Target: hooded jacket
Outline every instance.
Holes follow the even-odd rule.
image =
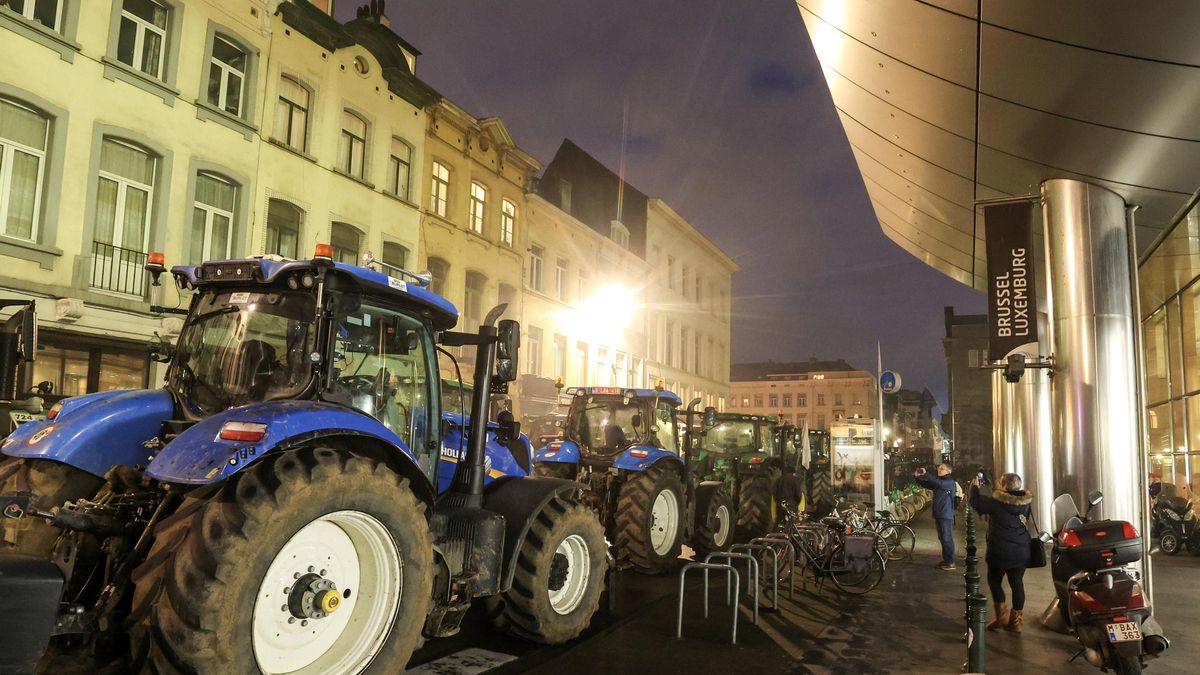
[[[928,474],[913,477],[916,483],[933,492],[932,501],[932,515],[936,519],[952,520],[955,516],[955,510],[954,497],[956,493],[956,482],[950,473],[944,476],[940,476]]]
[[[990,565],[996,565],[1003,569],[1028,567],[1030,555],[1030,533],[1025,522],[1031,517],[1032,496],[1023,491],[994,491],[990,497],[980,494],[978,486],[972,486],[970,492],[970,504],[976,512],[989,516],[987,538],[986,562]]]

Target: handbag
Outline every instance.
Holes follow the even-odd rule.
[[[1030,507],[1029,521],[1027,523],[1027,531],[1029,526],[1028,523],[1033,523],[1033,529],[1030,533],[1029,547],[1030,549],[1029,568],[1036,568],[1045,567],[1047,563],[1045,548],[1045,544],[1040,540],[1040,529],[1036,527],[1036,522],[1033,517],[1033,511]]]

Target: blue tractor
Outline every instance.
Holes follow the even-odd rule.
[[[618,564],[652,575],[672,568],[685,540],[699,553],[727,549],[732,542],[736,509],[717,481],[701,481],[693,470],[689,455],[697,398],[681,417],[681,398],[664,389],[627,389],[608,387],[579,387],[566,390],[571,402],[564,425],[563,439],[551,442],[535,453],[536,471],[543,475],[575,480],[587,486],[583,499],[597,512],[616,551]],[[715,415],[715,409],[705,409],[705,419]]]
[[[331,673],[400,672],[423,638],[454,634],[473,599],[484,598],[494,623],[514,634],[547,644],[569,640],[586,628],[600,600],[608,557],[602,525],[575,497],[580,486],[565,480],[529,476],[531,445],[508,414],[487,422],[488,396],[516,377],[519,326],[494,308],[476,333],[453,332],[459,315],[450,302],[425,289],[429,279],[378,263],[376,269],[333,262],[331,247],[321,245],[311,261],[247,259],[174,267],[169,274],[192,299],[177,345],[159,344],[154,357],[169,363],[164,389],[112,391],[64,399],[41,420],[18,427],[2,444],[0,596],[14,598],[0,619],[0,672],[55,670],[54,658],[160,673]],[[476,353],[470,415],[442,412],[437,346],[474,346]],[[164,269],[159,257],[148,266],[156,286]]]

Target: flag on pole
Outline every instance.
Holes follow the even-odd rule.
[[[809,467],[811,462],[811,446],[807,419],[805,419],[802,431],[802,440],[801,465],[806,471]]]

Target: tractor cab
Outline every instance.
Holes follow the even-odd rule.
[[[741,473],[761,473],[764,467],[778,465],[781,456],[780,437],[776,430],[776,421],[774,417],[728,413],[721,413],[716,416],[716,424],[704,430],[699,439],[699,456],[705,471],[722,473],[735,470]]]
[[[549,443],[536,454],[536,461],[633,468],[650,464],[666,455],[681,457],[678,409],[682,402],[676,394],[663,390],[607,387],[572,387],[565,391],[571,402],[564,421],[563,440]]]

